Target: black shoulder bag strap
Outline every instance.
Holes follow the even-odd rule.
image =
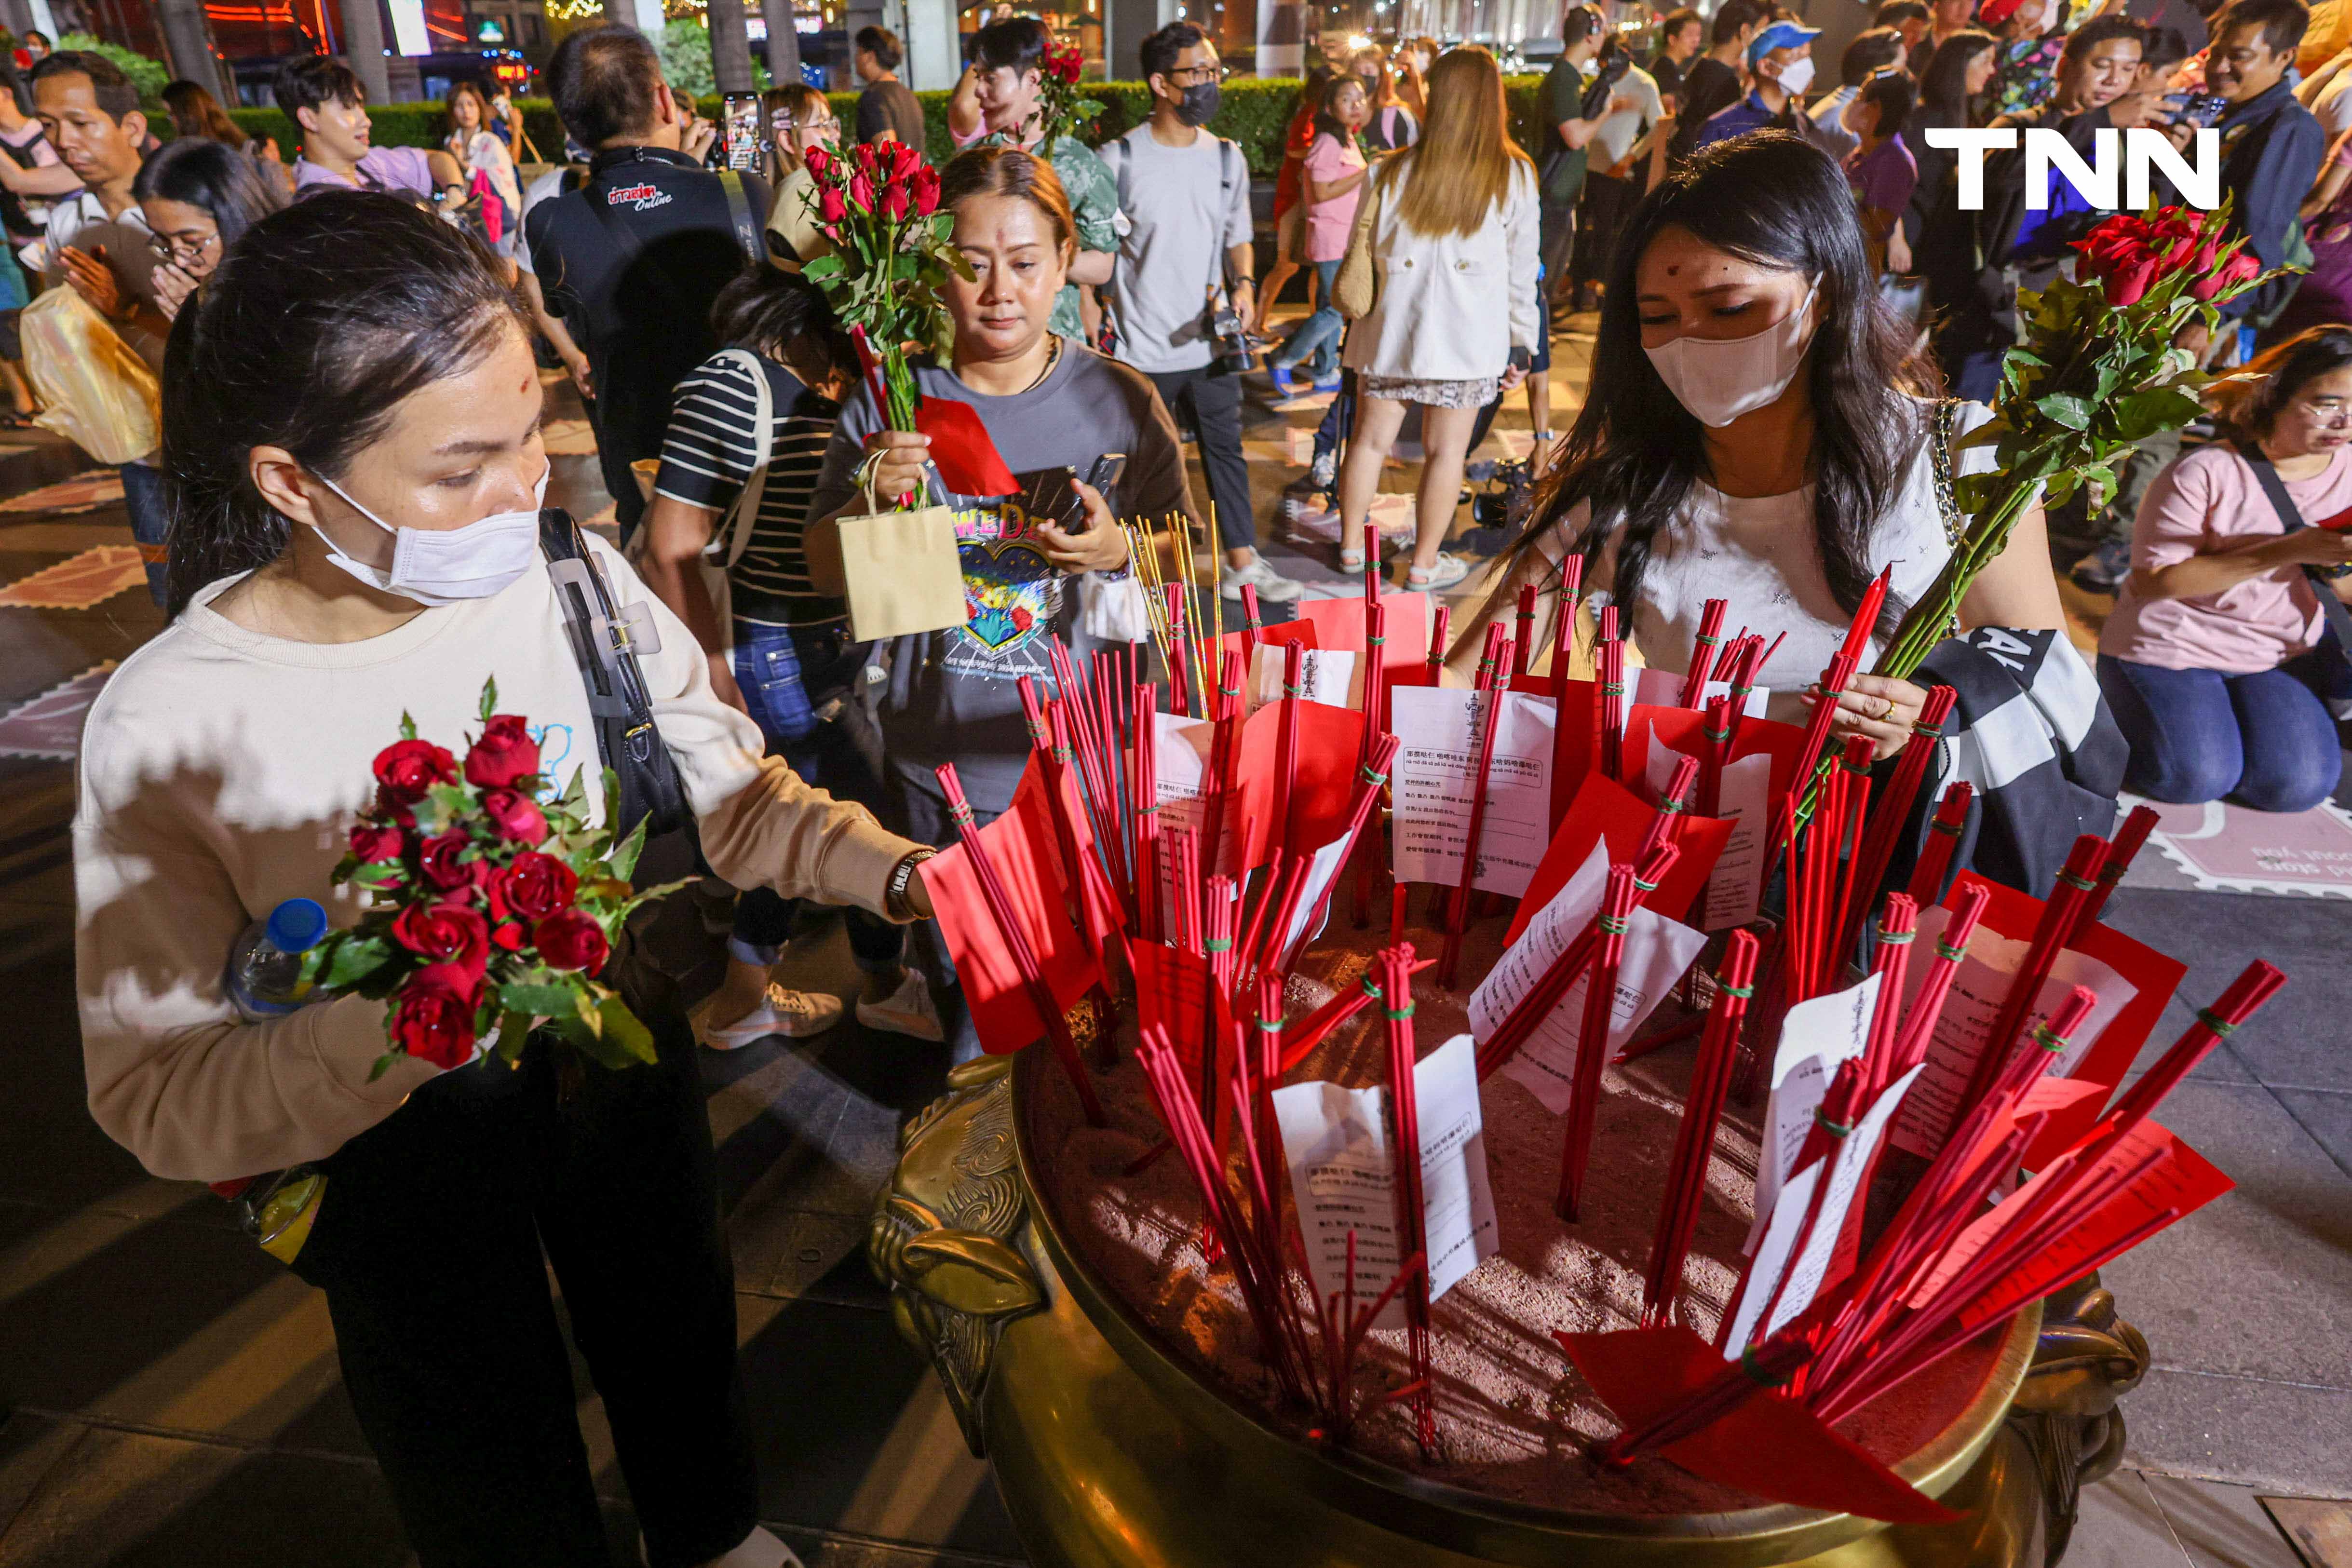
[[[2333,584],[2352,568],[2323,568],[2306,564],[2301,569],[2312,584],[2327,624],[2337,643],[2339,656],[2352,667],[2352,608],[2337,597]],[[2252,471],[2282,523],[2284,533],[2292,534],[2308,526],[2270,459],[2257,447],[2246,443],[2235,448]]]
[[[638,618],[625,618],[614,605],[604,575],[572,515],[561,509],[548,508],[540,512],[541,542],[565,619],[567,634],[585,685],[602,763],[614,770],[619,783],[620,817],[614,831],[624,836],[644,820],[649,837],[693,825],[682,781],[656,724],[631,630]]]

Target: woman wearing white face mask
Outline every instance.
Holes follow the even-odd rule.
[[[1763,684],[1795,696],[1830,662],[1871,579],[1891,563],[1893,605],[1911,603],[1948,559],[1948,521],[1937,500],[1934,419],[1924,368],[1908,363],[1902,336],[1878,301],[1851,193],[1835,163],[1790,135],[1766,132],[1705,151],[1651,193],[1631,218],[1612,262],[1587,401],[1556,462],[1561,477],[1543,515],[1504,561],[1496,594],[1457,642],[1454,664],[1475,658],[1486,622],[1532,583],[1556,605],[1561,559],[1571,551],[1586,557],[1585,584],[1630,611],[1631,637],[1650,666],[1686,668],[1706,598],[1728,599],[1731,622],[1787,637],[1762,671]],[[1979,577],[1962,609],[1966,624],[2042,629],[2063,626],[2038,509],[2022,519],[2004,553]],[[1884,757],[1902,746],[1926,694],[1911,682],[1864,675],[1842,697],[1835,734],[1866,733]],[[1980,405],[1958,407],[1953,437],[1990,416]],[[1988,453],[1954,453],[1958,472],[1981,468]],[[1802,717],[1793,700],[1775,716]]]
[[[75,825],[81,1027],[93,1115],[158,1175],[221,1182],[312,1163],[328,1178],[294,1267],[326,1293],[346,1386],[421,1562],[430,1567],[604,1564],[610,1558],[544,1268],[550,1260],[605,1406],[654,1564],[774,1568],[787,1553],[758,1526],[752,1456],[733,1385],[734,1305],[693,1040],[666,984],[622,958],[605,969],[654,1032],[660,1061],[624,1071],[570,1068],[534,1036],[515,1069],[488,1058],[446,1071],[414,1057],[371,1074],[386,1044],[386,1004],[347,995],[261,1024],[240,1023],[220,984],[228,947],[249,921],[293,896],[320,899],[348,923],[359,902],[329,880],[356,813],[375,793],[370,764],[408,712],[420,737],[462,753],[486,679],[538,738],[541,770],[560,783],[604,760],[555,586],[538,549],[538,502],[547,474],[527,319],[484,250],[420,211],[380,194],[330,192],[251,228],[174,324],[163,426],[174,496],[169,626],[118,670],[90,713]],[[649,609],[661,643],[639,658],[657,733],[686,789],[709,863],[731,882],[909,917],[928,910],[918,848],[766,760],[752,721],[714,697],[697,641],[609,548],[589,546],[618,604]]]

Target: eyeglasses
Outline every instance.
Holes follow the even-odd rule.
[[[1172,84],[1184,87],[1221,80],[1226,72],[1222,66],[1212,65],[1180,68],[1166,73],[1168,79]]]
[[[151,248],[158,259],[176,265],[200,261],[219,244],[220,236],[216,232],[193,240],[161,233],[151,235],[149,242]]]

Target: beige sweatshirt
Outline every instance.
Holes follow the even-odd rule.
[[[373,757],[394,739],[404,709],[421,735],[464,756],[485,678],[496,676],[499,711],[523,715],[541,738],[542,768],[561,784],[587,765],[591,801],[601,801],[594,727],[549,576],[536,570],[494,598],[423,612],[384,636],[341,646],[291,642],[245,630],[207,607],[230,580],[216,584],[113,675],[91,710],[84,738],[75,825],[79,1008],[90,1109],[99,1124],[159,1176],[223,1181],[322,1157],[388,1115],[436,1068],[405,1058],[371,1084],[368,1071],[386,1048],[383,1004],[349,996],[257,1026],[240,1023],[221,984],[228,951],[242,929],[289,897],[319,899],[339,925],[357,921],[362,895],[329,883],[356,813],[373,797]],[[715,696],[694,637],[610,548],[593,542],[619,601],[650,605],[663,646],[642,661],[660,731],[683,775],[712,868],[734,885],[882,910],[889,872],[916,846],[883,830],[866,810],[803,784],[779,759],[763,758],[757,726]]]

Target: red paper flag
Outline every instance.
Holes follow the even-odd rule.
[[[1057,870],[1057,842],[1042,789],[1017,799],[1004,816],[978,830],[1055,1000],[1066,1010],[1101,980],[1097,949],[1072,927]],[[924,878],[978,1034],[990,1054],[1011,1054],[1043,1037],[1045,1031],[965,851],[960,844],[942,850],[924,869]]]
[[[1902,1523],[1944,1523],[1959,1517],[1911,1486],[1877,1459],[1785,1396],[1763,1388],[1717,1421],[1659,1452],[1694,1474],[1776,1501]],[[1555,1338],[1599,1396],[1629,1431],[1654,1419],[1724,1373],[1724,1357],[1691,1330],[1677,1326],[1603,1333],[1555,1333]]]
[[[1386,611],[1382,668],[1391,672],[1425,667],[1428,650],[1429,595],[1420,593],[1383,592],[1381,602]],[[1298,607],[1300,622],[1314,625],[1318,648],[1360,654],[1365,651],[1365,605],[1361,597],[1350,597],[1300,601]]]
[[[966,496],[1003,496],[1020,488],[1016,479],[999,453],[976,411],[971,405],[946,397],[922,398],[916,414],[917,429],[930,438],[929,458],[947,489]]]
[[[1125,927],[1125,910],[1108,880],[1078,789],[1075,767],[1065,770],[1062,781],[1064,805],[1079,853],[1082,899],[1090,942],[1099,950]],[[1042,768],[1034,752],[1014,793],[1013,805],[1016,812],[1025,807],[1042,812],[1047,808]],[[1061,869],[1057,852],[1054,864],[1057,872]],[[1035,795],[1034,805],[1024,798]]]
[[[1657,813],[1655,805],[1596,770],[1588,773],[1522,896],[1506,940],[1515,943],[1534,916],[1554,899],[1582,866],[1596,844],[1606,841],[1612,863],[1633,862]],[[1670,920],[1681,920],[1702,891],[1732,828],[1730,820],[1684,815],[1675,843],[1681,853],[1644,907]]]

